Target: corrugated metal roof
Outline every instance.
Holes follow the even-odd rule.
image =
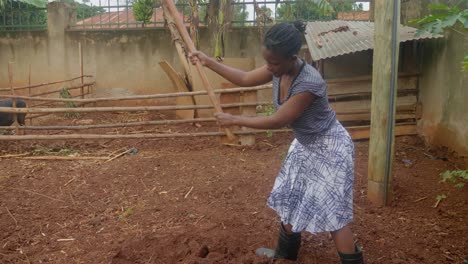
[[[308,47],[313,60],[319,60],[370,49],[374,49],[374,23],[361,21],[345,21],[336,20],[332,21],[322,21],[308,22],[305,35]],[[434,36],[429,33],[425,33],[417,37],[415,36],[416,28],[405,26],[400,27],[400,41],[403,42],[414,40],[436,38],[443,37],[440,35]]]

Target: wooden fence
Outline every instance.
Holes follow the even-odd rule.
[[[43,107],[55,103],[63,103],[72,102],[82,106],[89,103],[128,101],[190,96],[189,97],[207,95],[205,91],[160,94],[102,98],[83,98],[89,91],[89,87],[93,82],[84,83],[83,78],[88,76],[81,76],[70,80],[81,78],[81,84],[70,88],[79,89],[83,92],[70,99],[41,97],[50,93],[44,92],[30,93],[26,96],[17,95],[13,92],[8,95],[0,95],[0,98],[14,98],[26,100],[30,102],[41,102],[26,108],[15,108],[0,107],[0,112],[16,114],[30,114],[34,117],[56,113],[79,113],[122,112],[211,109],[213,105],[177,105],[155,106],[113,107],[87,107],[73,108]],[[361,77],[351,79],[327,80],[329,101],[337,114],[337,118],[344,124],[354,139],[365,139],[369,137],[369,128],[371,103],[371,77]],[[179,120],[157,120],[134,122],[88,125],[17,126],[13,127],[0,127],[0,129],[14,129],[18,131],[59,130],[65,133],[61,134],[49,135],[0,135],[0,140],[55,140],[78,139],[157,138],[213,136],[223,136],[223,132],[174,133],[158,134],[66,134],[65,131],[78,131],[90,129],[99,129],[191,123],[214,122],[215,118],[195,118]],[[418,79],[416,75],[401,75],[399,81],[396,120],[396,135],[407,135],[416,134],[415,122],[418,117],[417,91]],[[263,85],[258,87],[219,89],[214,91],[221,97],[226,94],[238,94],[239,101],[220,105],[226,111],[233,110],[239,114],[250,115],[255,115],[259,106],[271,105],[271,102],[258,102],[255,97],[258,90],[271,89],[271,85]],[[241,141],[251,144],[254,139],[251,135],[258,133],[265,133],[265,130],[255,130],[242,128],[234,133],[241,136]],[[16,87],[12,90],[30,89],[50,84],[32,85],[21,87]],[[291,131],[286,129],[272,131],[280,132]],[[66,82],[70,79],[53,83]],[[54,90],[55,94],[61,90]],[[86,86],[88,91],[83,91]]]

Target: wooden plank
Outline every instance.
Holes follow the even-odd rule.
[[[333,81],[329,80],[326,80],[327,84],[327,92],[329,96],[341,95],[345,94],[358,93],[371,93],[372,89],[372,80],[370,79],[359,80],[359,79],[351,81],[347,80],[340,80],[338,79]],[[398,82],[398,91],[407,90],[418,90],[418,76],[406,76],[404,77],[399,77]]]
[[[369,139],[371,135],[370,134],[370,127],[368,126],[365,126],[361,127],[355,127],[357,128],[350,127],[346,128],[353,140],[360,140]],[[415,124],[400,124],[402,125],[397,124],[395,128],[395,136],[416,135],[417,135],[417,128]]]
[[[357,101],[334,102],[330,103],[331,107],[338,113],[346,113],[367,112],[371,113],[371,100],[355,100]],[[397,102],[397,107],[398,111],[414,111],[417,103],[417,97],[413,95],[409,95],[402,97],[398,97]]]
[[[229,93],[227,94],[220,94],[219,97],[221,104],[225,104],[240,103],[240,93]],[[227,108],[223,109],[223,112],[228,113],[234,115],[240,115],[240,107],[237,107],[233,108]],[[221,83],[221,89],[227,89],[236,87],[237,86],[231,83]],[[221,143],[230,143],[229,139],[225,137],[221,137],[220,139]],[[235,131],[239,130],[239,126],[231,126],[230,128],[234,131]],[[219,128],[219,131],[222,131],[222,128]]]
[[[238,93],[234,93],[220,94],[220,100],[221,104],[241,103],[241,96],[239,91]],[[240,107],[238,108],[223,109],[224,112],[234,115],[239,115],[241,114],[240,109]],[[221,83],[221,89],[226,89],[233,88],[237,87],[237,86],[231,83]]]
[[[182,78],[168,62],[164,60],[159,63],[161,67],[165,72],[178,92],[180,93],[185,92],[189,92],[188,88],[187,88],[186,84]],[[176,110],[176,117],[180,119],[193,119],[195,115],[195,110]],[[176,105],[194,105],[195,102],[193,97],[176,97]]]
[[[369,122],[371,119],[371,113],[369,112],[370,113],[354,114],[337,114],[337,118],[340,122],[361,121]],[[395,119],[398,120],[417,119],[417,116],[415,111],[412,111],[408,112],[401,112],[396,114]]]
[[[243,92],[241,95],[241,100],[243,103],[247,103],[256,102],[257,100],[257,92],[255,91],[252,91],[248,92]],[[244,117],[245,116],[253,117],[257,115],[257,110],[255,106],[243,106],[245,107],[241,107],[241,113]],[[255,143],[255,136],[252,134],[248,134],[240,136],[240,144],[243,145],[254,145]],[[252,130],[250,128],[242,127],[242,131],[248,131]]]

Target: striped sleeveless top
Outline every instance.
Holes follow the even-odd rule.
[[[292,127],[295,137],[301,144],[306,145],[310,144],[315,137],[328,130],[336,121],[336,114],[330,106],[328,100],[325,82],[317,70],[307,63],[304,62],[298,75],[289,88],[287,97],[280,104],[280,78],[276,77],[273,77],[273,93],[274,105],[276,109],[279,109],[283,103],[293,96],[300,93],[307,92],[312,93],[315,97],[314,101],[310,104],[298,118],[292,122],[290,126]]]

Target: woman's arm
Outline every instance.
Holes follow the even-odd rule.
[[[249,86],[254,86],[258,85],[265,84],[271,81],[273,76],[272,73],[267,70],[266,66],[261,67],[247,72],[236,69],[223,64],[215,60],[210,58],[206,55],[199,51],[189,54],[189,58],[194,65],[197,61],[197,60],[201,62],[201,64],[209,68],[225,78],[231,82],[237,85],[246,87]]]
[[[279,109],[276,113],[271,116],[257,117],[234,116],[226,113],[215,113],[219,125],[226,126],[238,125],[258,129],[274,129],[283,127],[291,123],[301,115],[304,111],[313,101],[315,97],[312,93],[304,92],[293,96],[286,101]]]

